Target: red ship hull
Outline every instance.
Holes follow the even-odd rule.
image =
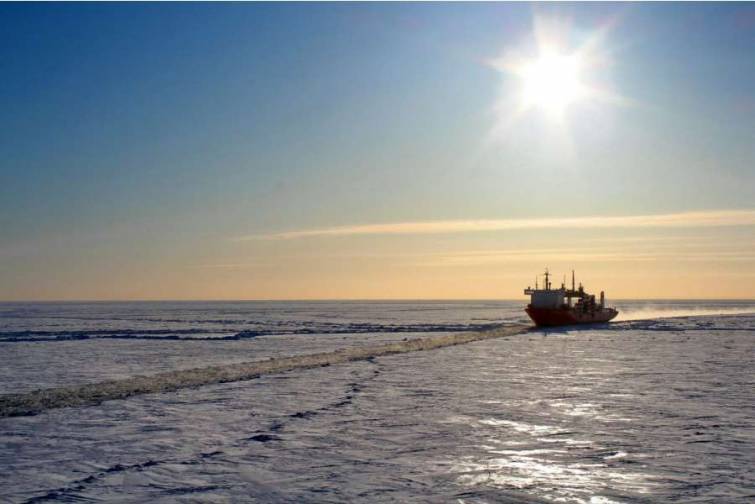
[[[537,326],[558,326],[579,324],[608,322],[617,316],[618,311],[612,308],[607,308],[584,311],[576,309],[572,307],[552,308],[535,308],[530,305],[525,310],[530,317]]]

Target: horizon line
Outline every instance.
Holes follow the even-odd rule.
[[[0,299],[0,304],[21,303],[98,303],[183,302],[189,303],[194,302],[222,303],[233,302],[413,302],[456,301],[460,302],[471,301],[488,301],[527,302],[527,299],[501,298],[303,298],[299,299],[291,298],[271,298],[267,299],[259,298],[235,299],[230,298],[216,299],[175,299],[166,298],[162,299],[40,299],[6,300]],[[626,297],[609,297],[613,301],[736,301],[755,302],[755,298],[734,298],[722,297],[700,298],[693,297],[689,298],[671,297],[643,298]]]

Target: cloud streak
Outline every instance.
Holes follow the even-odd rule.
[[[285,240],[320,237],[338,237],[364,235],[407,235],[430,234],[451,234],[475,232],[558,228],[582,229],[597,228],[683,228],[745,226],[755,225],[755,210],[717,210],[648,215],[620,216],[603,216],[505,219],[424,221],[341,226],[281,232],[269,234],[244,236],[235,239],[240,240]]]
[[[755,254],[741,251],[726,251],[692,252],[683,250],[660,252],[626,252],[609,250],[593,252],[585,250],[557,249],[543,251],[535,250],[501,251],[453,253],[433,258],[417,266],[441,267],[452,266],[472,266],[492,264],[502,264],[516,262],[524,262],[528,263],[543,261],[549,262],[553,261],[575,263],[588,262],[592,263],[605,262],[655,262],[666,261],[732,262],[744,262],[755,263]]]

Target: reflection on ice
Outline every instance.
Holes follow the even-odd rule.
[[[492,426],[507,426],[519,432],[529,433],[533,435],[554,434],[564,432],[563,430],[557,427],[545,425],[535,425],[507,420],[491,419],[484,419],[479,421],[479,423]]]
[[[562,409],[564,414],[571,416],[590,416],[595,417],[599,416],[598,408],[596,404],[590,403],[573,404],[565,402],[551,402],[551,406],[557,408]]]
[[[615,459],[623,458],[627,456],[627,453],[623,451],[619,451],[615,453],[604,457],[604,460],[608,460]]]
[[[584,432],[575,437],[574,425],[565,425],[570,417],[578,421],[593,421],[600,418],[600,404],[593,402],[569,402],[561,400],[548,403],[555,410],[554,425],[491,417],[482,418],[471,424],[476,426],[479,441],[469,455],[460,456],[451,464],[458,483],[470,487],[493,487],[505,490],[532,492],[553,502],[608,503],[624,502],[615,498],[615,492],[636,495],[646,494],[655,484],[652,477],[641,470],[639,465],[627,465],[623,462],[628,456],[627,452],[605,446]],[[602,495],[607,488],[613,492],[610,496]]]
[[[636,472],[618,471],[601,462],[589,462],[583,463],[560,460],[568,450],[509,450],[487,451],[481,450],[482,457],[467,456],[460,459],[454,467],[460,484],[471,486],[491,486],[505,489],[536,490],[549,500],[558,501],[591,503],[600,502],[619,502],[596,494],[605,489],[620,489],[638,494],[646,494],[653,485],[647,475]]]
[[[611,412],[605,413],[607,407],[596,403],[573,403],[558,401],[550,402],[550,407],[555,408],[561,412],[559,413],[567,416],[588,417],[598,421],[612,421],[627,422],[632,421],[632,418]]]
[[[548,443],[558,443],[563,444],[569,446],[582,446],[591,445],[592,441],[584,439],[578,439],[566,437],[551,437],[549,438],[537,438],[537,442]]]
[[[476,483],[481,476],[487,482],[493,482],[497,484],[522,488],[535,483],[561,486],[568,483],[581,482],[581,486],[590,481],[600,466],[596,464],[581,464],[559,465],[550,463],[549,460],[520,455],[509,456],[511,457],[486,459],[483,464],[477,464],[473,461],[466,461],[462,463],[462,474],[461,479]]]
[[[610,499],[606,497],[602,496],[592,496],[591,498],[590,496],[589,504],[619,504],[622,502],[621,501]]]

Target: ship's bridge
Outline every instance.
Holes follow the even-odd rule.
[[[526,289],[524,293],[531,296],[531,306],[538,308],[559,308],[565,304],[566,289],[562,288],[553,290],[549,289],[545,290],[541,289]]]
[[[528,287],[524,292],[525,295],[531,295],[531,300],[530,305],[535,308],[557,309],[565,305],[566,298],[571,306],[571,298],[579,295],[574,289],[574,272],[572,272],[572,290],[567,290],[565,286],[565,282],[562,284],[560,289],[551,289],[552,284],[550,280],[551,273],[546,269],[544,275],[545,279],[544,284],[544,289],[539,289],[537,283],[537,277],[535,283],[535,289]]]

